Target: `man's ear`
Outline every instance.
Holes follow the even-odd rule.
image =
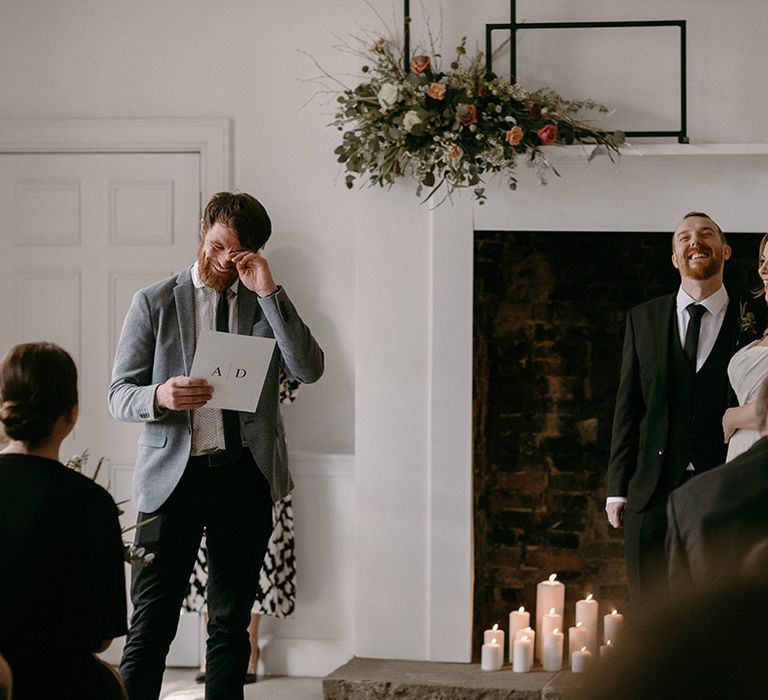
[[[679,269],[679,267],[676,254],[674,252],[671,257],[671,259],[673,266],[677,269]]]
[[[730,246],[726,244],[723,248],[723,257],[724,261],[729,259],[730,258],[732,254],[732,250]]]

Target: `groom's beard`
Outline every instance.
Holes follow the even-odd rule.
[[[204,252],[202,244],[198,250],[198,267],[201,278],[206,286],[218,292],[225,291],[234,283],[238,276],[237,269],[234,267],[225,272],[219,272],[215,267],[214,262],[206,257]]]
[[[723,256],[722,251],[713,250],[707,246],[699,246],[698,251],[709,255],[709,257],[699,261],[690,261],[688,252],[685,254],[679,264],[680,270],[683,276],[699,281],[709,279],[717,274],[722,270],[723,262]]]

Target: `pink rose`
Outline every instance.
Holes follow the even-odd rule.
[[[475,105],[471,104],[460,103],[458,113],[459,120],[462,125],[466,126],[477,122],[477,114]]]
[[[452,144],[450,148],[446,152],[446,156],[451,159],[457,159],[461,158],[463,154],[463,149],[457,144]]]
[[[433,82],[429,86],[426,92],[428,96],[436,100],[443,100],[445,96],[446,90],[446,85],[443,83],[438,83]]]
[[[429,56],[423,55],[417,55],[419,56],[414,56],[411,62],[411,70],[415,73],[419,75],[423,73],[431,67],[431,61]]]
[[[514,126],[509,130],[505,132],[505,140],[509,145],[514,146],[518,144],[522,141],[524,133],[522,128],[518,126]]]
[[[552,144],[556,141],[557,135],[557,126],[553,124],[548,124],[543,127],[537,132],[539,137],[541,141],[544,145],[548,145]]]

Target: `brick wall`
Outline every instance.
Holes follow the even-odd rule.
[[[536,584],[554,572],[566,585],[566,625],[572,625],[575,601],[593,592],[604,612],[622,605],[626,594],[622,533],[609,527],[603,511],[612,414],[617,385],[626,310],[644,300],[676,289],[680,280],[670,261],[670,233],[477,232],[475,241],[474,376],[474,479],[475,535],[474,649],[477,656],[483,630],[497,622],[506,629],[509,611],[522,605],[534,611]],[[756,265],[758,234],[730,235],[735,254],[727,267],[726,285],[763,318],[766,304],[752,300],[747,290],[757,284]]]

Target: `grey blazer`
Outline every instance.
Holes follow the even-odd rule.
[[[146,423],[139,441],[133,479],[133,497],[139,511],[147,513],[157,510],[170,495],[182,476],[191,451],[192,411],[167,411],[155,416],[154,401],[156,386],[175,376],[188,376],[196,347],[194,312],[194,286],[190,267],[176,275],[160,281],[136,293],[126,317],[117,349],[108,396],[109,412],[118,420]],[[324,354],[283,289],[268,297],[261,298],[240,284],[237,297],[240,334],[274,338],[277,342],[256,411],[239,413],[241,428],[256,463],[270,484],[273,501],[281,500],[294,486],[288,467],[283,424],[279,409],[279,366],[302,383],[311,383],[320,378],[324,369]]]

